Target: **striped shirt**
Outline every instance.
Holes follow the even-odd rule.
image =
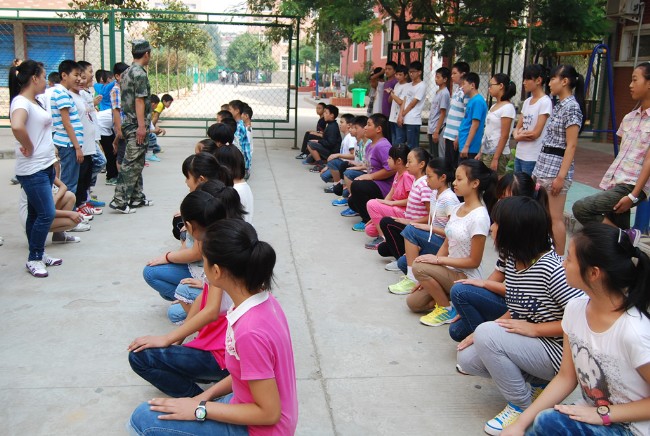
[[[53,128],[53,141],[55,146],[60,147],[73,147],[73,144],[66,131],[61,116],[61,109],[68,109],[70,121],[79,145],[83,144],[83,127],[77,109],[69,92],[62,84],[56,84],[53,90],[50,102],[50,109],[52,114]]]
[[[465,114],[465,108],[471,97],[465,95],[461,88],[462,87],[457,87],[451,98],[450,106],[446,120],[446,124],[443,135],[443,138],[453,140],[457,139],[459,128]]]
[[[428,211],[425,203],[430,203],[432,194],[431,190],[427,184],[427,176],[423,176],[414,181],[412,188],[409,194],[405,214],[405,218],[411,220],[423,217],[428,215]]]
[[[235,135],[239,140],[239,147],[244,157],[245,163],[245,167],[247,170],[250,169],[252,156],[251,155],[251,145],[248,139],[246,128],[242,119],[237,122],[237,127]]]
[[[520,271],[516,270],[514,259],[510,258],[506,261],[505,270],[505,283],[506,287],[505,300],[509,311],[513,319],[521,319],[531,323],[544,323],[562,320],[565,307],[570,300],[584,295],[582,291],[571,287],[567,284],[565,271],[562,265],[562,259],[553,251],[549,251],[530,267]],[[549,356],[556,373],[559,369],[562,357],[562,336],[556,337],[538,337]]]

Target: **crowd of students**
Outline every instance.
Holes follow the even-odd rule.
[[[427,95],[420,61],[406,67],[389,61],[385,67],[372,70],[368,116],[340,115],[338,107],[319,102],[316,111],[320,118],[314,131],[306,131],[298,158],[329,185],[323,191],[338,195],[330,204],[344,208],[340,216],[361,218],[351,228],[372,238],[365,247],[393,260],[384,268],[406,274],[388,288],[391,293],[406,296],[406,305],[427,326],[448,326],[450,337],[457,342],[457,370],[460,374],[493,378],[506,403],[504,409],[483,426],[487,434],[648,434],[650,430],[650,260],[637,246],[641,232],[630,228],[629,209],[646,198],[650,188],[647,128],[650,124],[650,62],[635,67],[629,91],[640,106],[625,117],[618,133],[622,137],[621,151],[600,184],[604,191],[575,203],[572,209],[584,228],[575,234],[568,245],[563,216],[567,193],[573,181],[575,149],[584,121],[584,81],[572,65],[557,65],[549,74],[542,65],[529,65],[523,72],[523,86],[529,97],[524,101],[519,118],[511,101],[517,87],[506,73],[490,76],[488,90],[494,103],[490,108],[479,92],[480,78],[464,61],[436,70],[427,132],[429,151],[420,146],[421,110]],[[486,244],[490,234],[499,257],[492,273],[482,270]],[[579,385],[584,400],[578,405],[559,405]],[[514,160],[514,172],[508,172],[509,160]],[[510,150],[511,136],[518,143]]]

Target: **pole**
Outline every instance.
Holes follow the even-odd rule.
[[[109,57],[110,63],[109,68],[112,69],[116,62],[115,31],[115,13],[112,8],[109,12]]]
[[[315,65],[315,79],[316,83],[315,90],[315,94],[317,101],[319,98],[319,44],[319,33],[317,30],[316,35],[316,44]]]
[[[634,61],[634,67],[638,66],[637,65],[639,52],[640,41],[641,31],[641,27],[643,22],[643,18],[645,3],[641,2],[639,5],[639,17],[638,21],[637,38]]]

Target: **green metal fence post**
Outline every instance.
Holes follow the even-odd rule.
[[[299,75],[299,55],[298,55],[300,48],[300,24],[299,20],[296,20],[296,58],[295,63],[296,67],[295,78],[295,92],[294,125],[294,142],[293,149],[298,149],[298,138],[297,134],[298,122],[298,113]]]
[[[115,13],[112,8],[109,12],[109,55],[110,63],[109,68],[111,71],[116,62],[116,58],[115,35]]]

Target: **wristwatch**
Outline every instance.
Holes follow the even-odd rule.
[[[627,196],[632,202],[633,204],[637,204],[639,200],[637,197],[636,197],[631,193],[630,192]]]
[[[206,402],[207,401],[201,401],[199,405],[195,410],[194,414],[197,421],[202,422],[207,418],[207,411],[205,406]]]
[[[597,407],[597,412],[600,416],[603,422],[604,427],[605,426],[610,426],[612,423],[610,416],[610,410],[609,406],[605,405],[604,405]]]

